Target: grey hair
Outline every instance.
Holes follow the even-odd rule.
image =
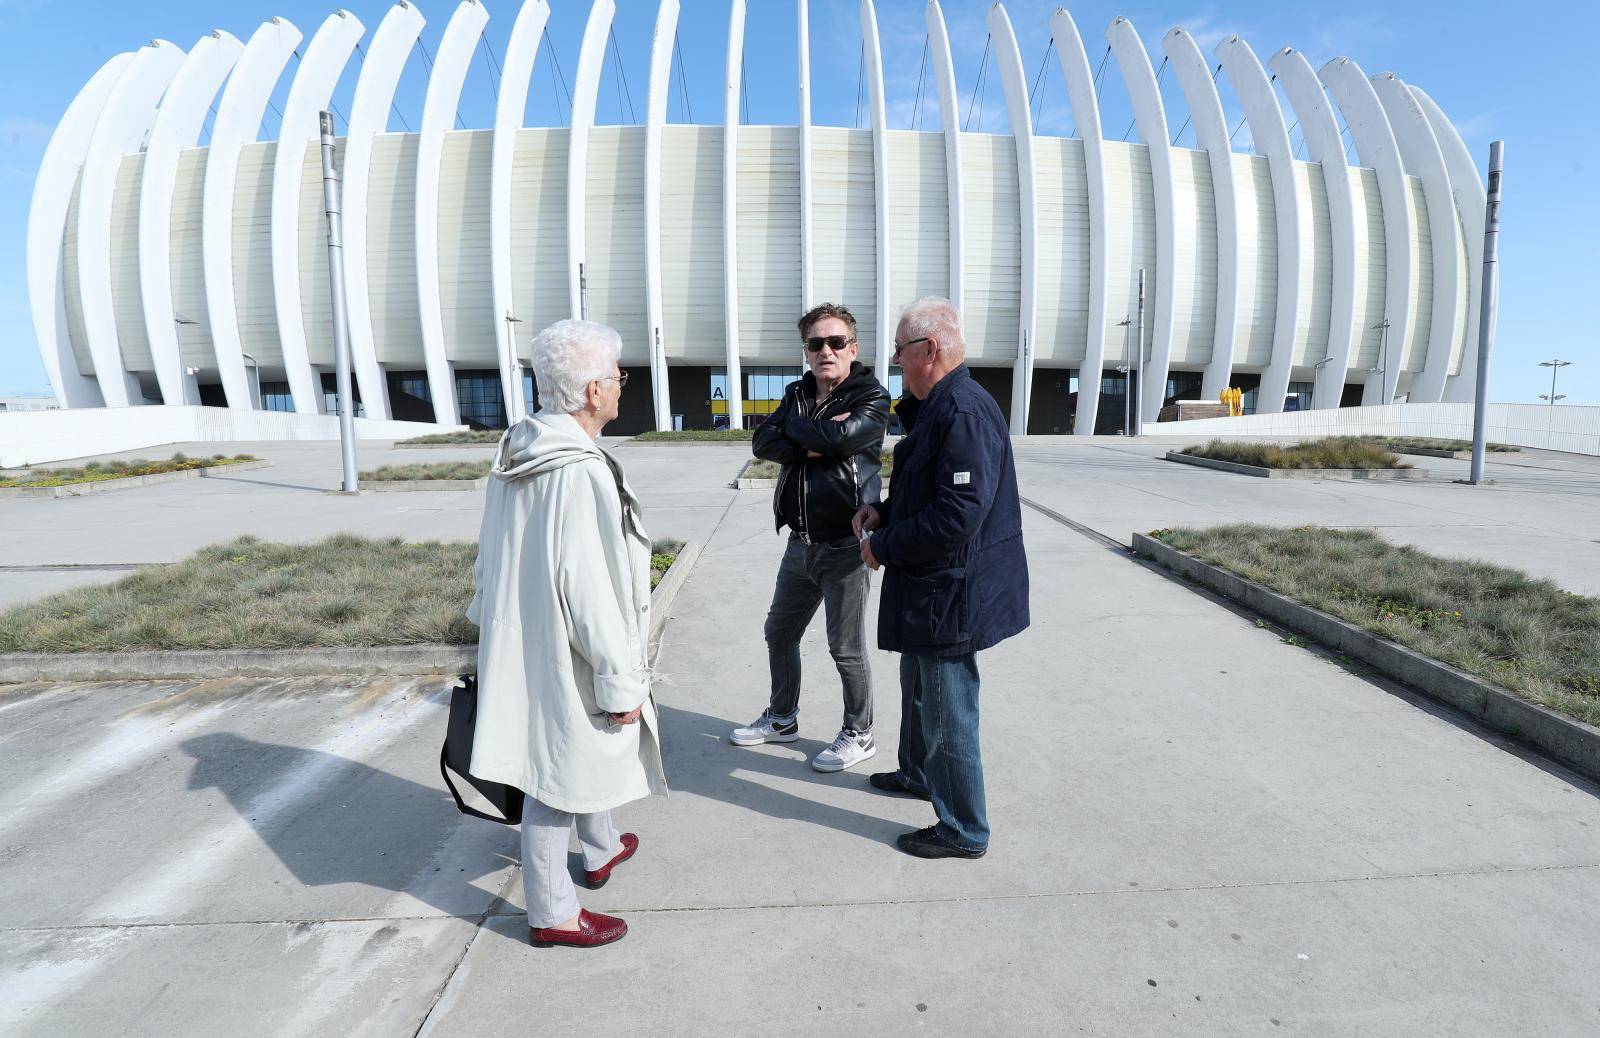
[[[620,357],[622,341],[618,332],[603,324],[583,320],[569,319],[557,322],[541,331],[531,342],[532,363],[542,408],[557,413],[572,414],[583,410],[587,403],[587,389],[591,381],[611,377]]]
[[[902,309],[899,319],[909,339],[930,337],[936,340],[941,351],[949,351],[959,356],[964,355],[966,343],[960,312],[948,298],[930,296],[917,299]]]

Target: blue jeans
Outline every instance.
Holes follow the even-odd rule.
[[[910,787],[929,792],[938,820],[936,830],[941,837],[966,850],[985,850],[991,833],[987,821],[979,733],[979,676],[974,653],[950,657],[901,655],[902,710],[898,769]]]

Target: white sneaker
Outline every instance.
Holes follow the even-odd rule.
[[[773,717],[765,710],[751,725],[734,729],[730,735],[730,741],[736,746],[753,746],[768,743],[791,743],[799,740],[797,716],[782,720]]]
[[[821,772],[837,772],[842,771],[871,758],[875,753],[875,743],[871,731],[859,732],[842,728],[839,734],[830,746],[818,753],[811,763],[814,770]]]

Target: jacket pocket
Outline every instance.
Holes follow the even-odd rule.
[[[967,616],[967,583],[964,567],[952,567],[914,574],[900,573],[900,604],[901,626],[907,643],[918,645],[949,645],[968,641],[969,627]]]

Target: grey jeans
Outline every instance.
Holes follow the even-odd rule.
[[[870,731],[873,723],[870,673],[866,657],[866,609],[870,579],[854,536],[829,543],[808,544],[792,534],[779,569],[774,594],[765,625],[771,675],[770,715],[784,719],[797,715],[801,688],[800,640],[819,607],[824,605],[829,649],[843,683],[844,710],[843,727],[860,732]]]

